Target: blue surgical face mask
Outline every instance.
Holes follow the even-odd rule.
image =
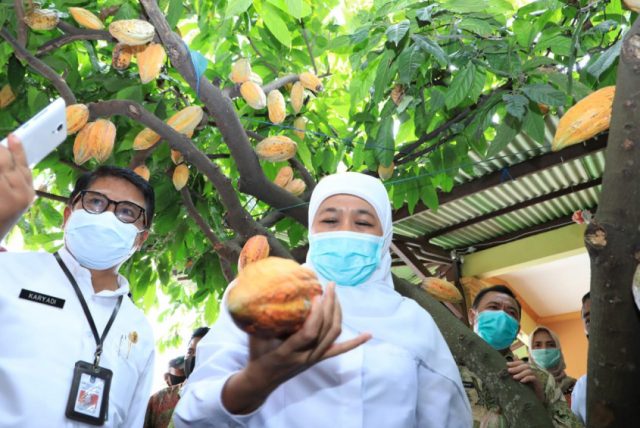
[[[531,351],[531,355],[535,363],[539,366],[546,369],[557,367],[560,362],[561,354],[559,348],[548,348],[546,349],[534,349]]]
[[[376,269],[380,261],[384,238],[379,236],[363,233],[345,231],[311,234],[309,238],[310,247],[309,252],[311,262],[316,270],[325,278],[330,281],[334,281],[337,285],[348,286],[356,286],[367,280]]]
[[[486,310],[478,314],[474,330],[481,337],[492,347],[497,350],[502,350],[508,348],[514,341],[519,330],[519,322],[504,312],[499,310],[498,311]]]
[[[73,211],[66,224],[64,232],[65,246],[79,263],[85,268],[103,270],[118,266],[129,258],[135,250],[134,244],[137,236],[140,232],[134,224],[126,224],[117,219],[113,212],[108,211],[98,214],[91,214],[82,209]]]

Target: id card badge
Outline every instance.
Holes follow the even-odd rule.
[[[107,416],[110,386],[113,374],[111,370],[101,367],[96,367],[91,363],[83,361],[78,361],[75,366],[73,379],[65,413],[67,418],[93,425],[99,426],[104,424]]]

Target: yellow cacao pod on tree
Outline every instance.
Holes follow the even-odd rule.
[[[386,167],[381,164],[378,167],[378,174],[381,180],[386,180],[393,176],[395,166],[393,162],[387,167]]]
[[[307,119],[305,117],[301,116],[297,118],[296,118],[293,124],[294,129],[294,133],[301,139],[304,139],[305,135]]]
[[[134,167],[134,172],[143,178],[144,180],[149,181],[150,177],[150,172],[147,166],[145,165],[140,165],[135,168]]]
[[[14,93],[10,85],[6,84],[0,90],[0,109],[2,109],[10,105],[16,98]]]
[[[140,78],[142,83],[145,84],[157,79],[164,64],[166,59],[166,53],[162,45],[155,43],[151,43],[142,50],[136,54]]]
[[[552,142],[552,151],[558,151],[568,146],[582,142],[591,138],[609,128],[612,112],[613,100],[615,93],[615,86],[610,86],[599,89],[579,101],[566,112],[561,118],[558,124],[554,138]]]
[[[120,42],[132,46],[144,45],[152,41],[155,34],[155,29],[151,23],[137,19],[130,19],[124,20],[113,21],[109,26],[109,33]]]
[[[314,272],[290,259],[268,257],[245,266],[239,273],[228,293],[226,305],[232,319],[238,327],[249,334],[264,338],[285,338],[300,329],[303,325],[310,311],[312,300],[322,294],[322,288]]]
[[[46,31],[54,29],[57,25],[59,21],[59,16],[57,10],[47,9],[34,8],[24,16],[24,21],[32,30],[39,31]]]
[[[105,28],[103,23],[98,16],[87,10],[83,8],[77,7],[69,7],[69,11],[71,15],[78,24],[82,27],[95,30],[101,30]]]
[[[271,122],[277,124],[282,123],[286,117],[286,108],[285,101],[283,96],[279,90],[273,90],[268,93],[267,100],[268,114]]]
[[[255,235],[247,240],[240,253],[238,261],[238,269],[239,271],[248,265],[269,256],[270,248],[268,242],[267,237],[262,235]]]
[[[294,157],[297,151],[297,144],[289,138],[284,136],[273,136],[264,139],[257,144],[255,150],[259,158],[265,160],[273,162],[284,161]]]
[[[184,108],[170,117],[166,123],[178,132],[186,135],[191,138],[193,132],[197,126],[202,120],[204,113],[203,109],[199,106],[193,105]]]
[[[293,169],[289,166],[283,166],[278,172],[274,180],[274,184],[280,187],[285,188],[289,183],[292,179],[294,174]]]
[[[149,128],[145,128],[137,134],[134,140],[133,145],[133,150],[145,150],[151,147],[161,140],[160,134],[159,135]]]
[[[127,69],[130,65],[133,52],[130,46],[121,43],[117,43],[114,47],[112,54],[112,67],[118,70],[123,70]]]
[[[183,156],[179,151],[172,149],[171,150],[171,156],[170,154],[173,163],[177,165],[182,163],[184,160]]]
[[[116,126],[111,121],[104,119],[97,119],[94,123],[90,130],[89,136],[88,136],[90,144],[93,146],[92,150],[94,158],[101,163],[105,161],[110,157],[114,147],[116,132]]]
[[[84,104],[74,104],[66,107],[67,135],[71,135],[77,132],[83,128],[88,121],[89,117],[89,111],[88,107]]]
[[[297,114],[300,112],[303,106],[305,97],[305,89],[301,82],[296,82],[291,86],[290,96],[291,104],[294,112]]]
[[[252,108],[257,109],[261,109],[265,107],[267,102],[265,93],[259,85],[254,82],[249,80],[243,83],[240,88],[240,92],[243,98]]]
[[[421,283],[421,288],[426,291],[438,300],[455,303],[460,303],[462,300],[462,295],[456,286],[448,281],[439,278],[431,277],[424,278]]]
[[[174,170],[172,180],[175,188],[179,191],[187,184],[189,176],[189,169],[187,165],[183,163],[184,164],[177,165]]]
[[[261,86],[263,85],[263,79],[257,73],[253,72],[251,72],[249,80]]]
[[[624,5],[630,10],[636,12],[640,12],[640,0],[623,0]]]
[[[310,72],[304,72],[299,75],[299,80],[304,87],[314,92],[319,92],[323,90],[323,86],[321,80],[314,74]]]
[[[90,143],[90,136],[91,128],[94,126],[95,122],[88,122],[80,131],[76,136],[74,143],[73,149],[74,157],[74,161],[77,165],[81,165],[91,158],[93,155],[93,147]]]
[[[286,190],[291,193],[295,196],[299,196],[303,194],[306,188],[306,184],[305,183],[302,179],[297,178],[292,180],[283,188]]]
[[[230,77],[233,82],[240,84],[245,82],[251,79],[252,70],[251,69],[251,65],[248,59],[244,58],[240,58],[232,65],[232,69]]]
[[[391,98],[395,105],[398,106],[401,102],[404,97],[404,86],[400,84],[396,84],[392,90],[391,93]]]

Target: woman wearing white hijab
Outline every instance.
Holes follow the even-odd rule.
[[[306,263],[316,271],[324,287],[324,297],[314,301],[310,315],[302,329],[284,341],[266,341],[250,337],[235,326],[226,311],[221,311],[219,319],[197,347],[197,366],[189,379],[174,416],[175,426],[222,427],[361,427],[408,428],[412,427],[463,428],[472,427],[471,411],[452,355],[431,317],[412,300],[403,298],[393,289],[389,248],[392,236],[391,210],[386,190],[379,180],[359,173],[344,173],[325,177],[315,188],[309,206],[310,248]]]
[[[529,353],[534,364],[544,369],[554,376],[556,383],[561,390],[569,404],[571,404],[571,393],[576,383],[576,379],[567,375],[565,371],[566,366],[559,338],[555,332],[544,326],[539,326],[534,329],[530,336],[530,340]]]

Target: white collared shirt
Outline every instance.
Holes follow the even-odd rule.
[[[571,408],[572,412],[576,415],[581,422],[586,425],[586,399],[587,379],[587,375],[584,375],[579,378],[574,386],[571,396]]]
[[[93,334],[73,288],[52,254],[39,252],[0,252],[0,425],[5,428],[79,427],[88,425],[66,419],[65,414],[75,363],[80,360],[92,363],[96,345]],[[113,370],[107,422],[104,427],[142,427],[152,382],[154,354],[154,343],[152,330],[142,311],[127,297],[129,286],[125,278],[119,275],[119,288],[115,291],[105,290],[95,294],[92,286],[90,271],[84,268],[63,248],[58,252],[80,287],[100,335],[112,313],[118,297],[124,295],[121,307],[104,343],[100,366]],[[41,295],[49,296],[65,303],[62,308],[51,305],[53,301]],[[33,291],[32,300],[19,297]]]

